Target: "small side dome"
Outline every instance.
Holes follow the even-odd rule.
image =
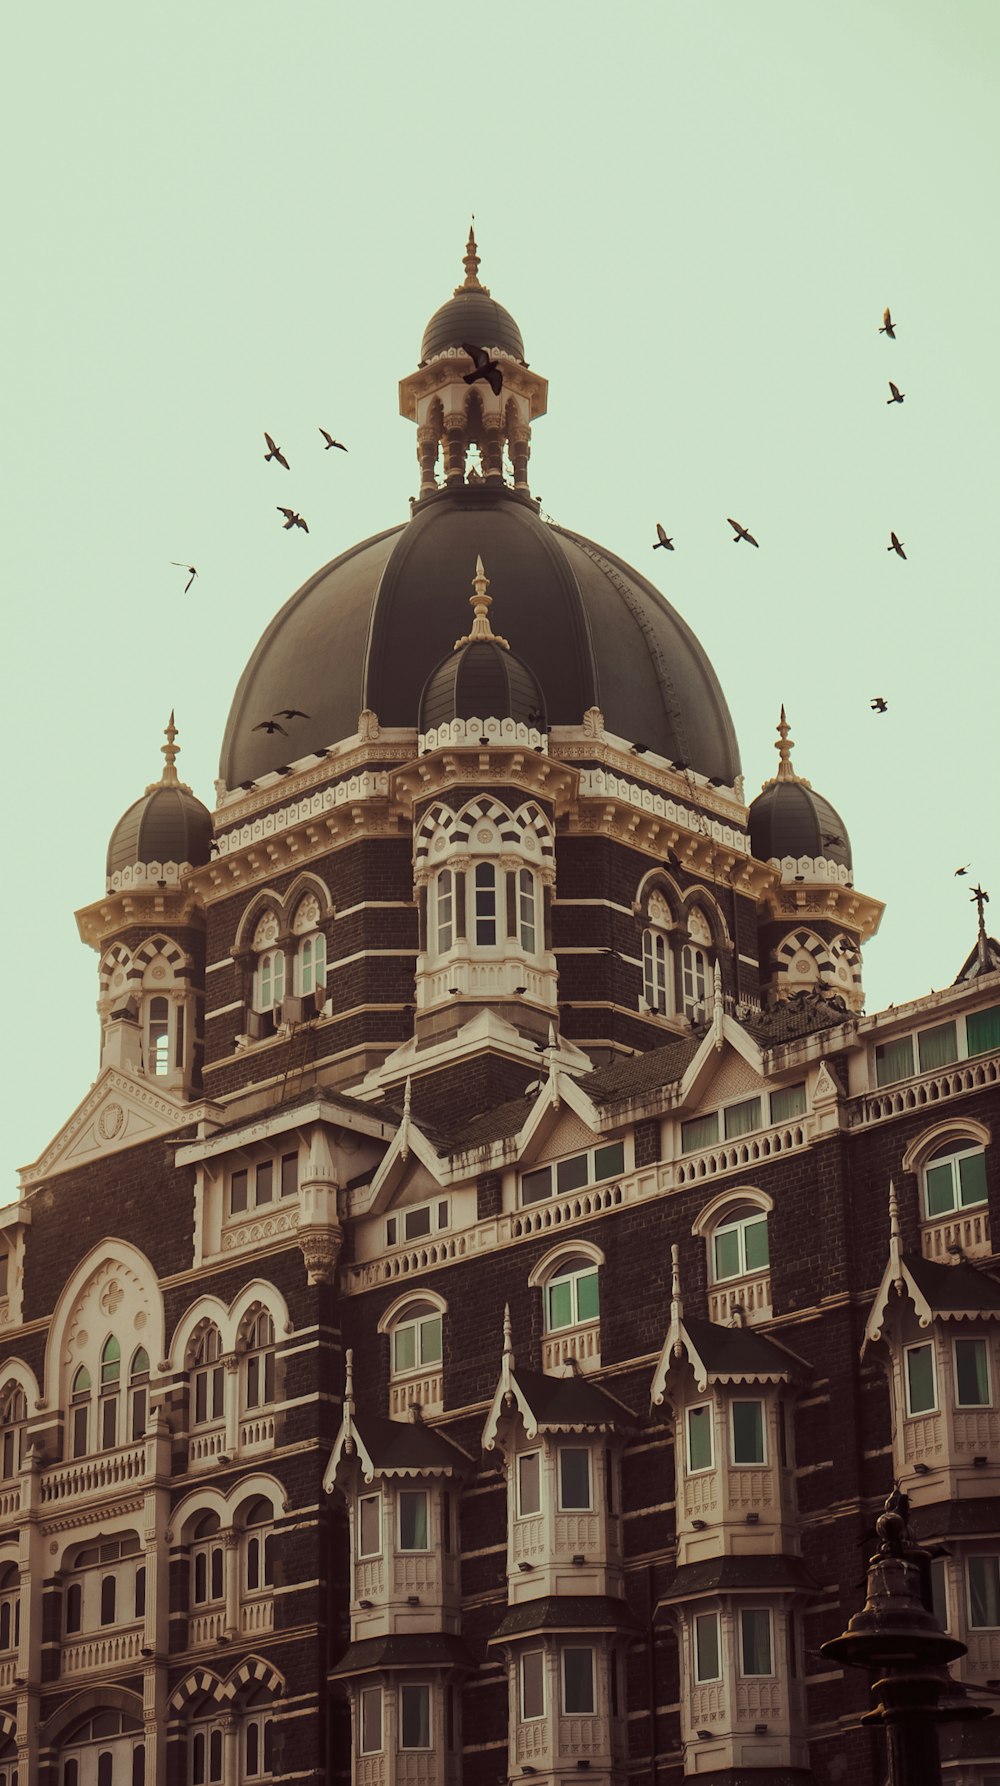
[[[787,737],[789,729],[782,706],[778,740],[779,764],[777,777],[766,783],[748,810],[751,845],[754,856],[763,861],[807,858],[813,860],[821,859],[849,870],[853,867],[850,842],[843,820],[828,801],[814,791],[807,780],[796,775],[791,763],[792,742]]]
[[[199,867],[208,862],[212,837],[212,815],[187,785],[179,781],[174,763],[179,748],[173,743],[177,733],[172,712],[165,734],[169,742],[162,748],[166,761],[161,781],[148,785],[142,797],[130,806],[115,826],[108,845],[106,871],[109,887],[116,875],[151,864]]]
[[[471,602],[475,614],[470,634],[457,641],[454,649],[430,675],[421,693],[418,729],[423,735],[456,719],[510,719],[544,733],[545,725],[544,695],[532,671],[512,653],[507,641],[492,633],[488,613],[492,598],[487,595],[488,581],[479,558]]]
[[[500,350],[521,362],[525,362],[524,345],[519,327],[508,311],[492,299],[488,288],[482,286],[478,278],[479,261],[474,235],[471,228],[464,260],[466,278],[450,299],[435,312],[425,328],[420,351],[420,364],[425,363],[450,348],[461,348],[464,341]]]

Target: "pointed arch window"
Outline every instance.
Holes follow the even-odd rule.
[[[0,1477],[6,1481],[17,1474],[22,1466],[27,1418],[27,1403],[23,1389],[16,1385],[11,1385],[7,1390],[0,1405]]]
[[[192,1422],[197,1426],[209,1425],[224,1418],[224,1373],[221,1335],[217,1327],[208,1324],[202,1331],[193,1355],[191,1377]]]
[[[132,1441],[138,1441],[144,1436],[148,1415],[149,1356],[145,1349],[141,1347],[135,1351],[130,1365],[128,1394],[129,1414],[129,1436]]]
[[[260,1310],[247,1328],[245,1337],[244,1380],[244,1408],[251,1411],[271,1405],[275,1398],[275,1333],[273,1319],[266,1310]]]
[[[194,1609],[223,1602],[225,1595],[224,1570],[224,1552],[218,1516],[212,1512],[206,1512],[193,1527],[191,1555],[191,1602]]]
[[[537,900],[536,877],[530,869],[524,867],[517,872],[517,928],[519,944],[526,953],[535,953],[537,934]]]
[[[438,872],[434,885],[434,918],[436,947],[437,953],[443,953],[452,948],[455,938],[455,872],[446,867]]]
[[[10,1562],[0,1567],[0,1652],[6,1652],[17,1648],[20,1640],[20,1575],[16,1562]]]
[[[89,1449],[90,1419],[90,1410],[92,1394],[92,1383],[90,1373],[82,1364],[74,1375],[71,1392],[71,1411],[72,1455],[77,1458],[86,1455]]]
[[[650,1012],[660,1015],[668,1015],[670,1007],[669,992],[670,956],[666,933],[658,927],[650,927],[643,932],[643,996]]]
[[[265,1013],[280,1005],[284,996],[285,960],[283,951],[278,948],[265,950],[259,958],[255,975],[255,1007],[258,1012]]]
[[[724,1220],[715,1227],[712,1239],[712,1280],[717,1283],[744,1276],[767,1269],[769,1262],[768,1221],[767,1212],[753,1207],[737,1207],[728,1212]]]
[[[101,1354],[100,1371],[99,1414],[100,1448],[106,1450],[115,1448],[118,1442],[119,1404],[121,1385],[121,1350],[118,1340],[112,1335],[106,1340]]]
[[[326,939],[321,931],[303,937],[299,945],[296,961],[296,973],[299,996],[304,997],[325,987],[327,974]]]
[[[252,1595],[261,1593],[273,1586],[273,1509],[266,1499],[262,1497],[252,1502],[245,1512],[242,1542],[242,1586],[245,1593]]]

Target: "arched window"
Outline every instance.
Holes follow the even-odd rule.
[[[392,1373],[395,1377],[441,1365],[443,1350],[443,1319],[441,1311],[430,1302],[418,1301],[408,1304],[392,1327]]]
[[[455,876],[453,870],[445,868],[438,872],[434,884],[434,930],[437,953],[444,953],[452,947],[455,939]]]
[[[223,1602],[225,1595],[224,1566],[224,1552],[218,1516],[210,1511],[202,1515],[192,1529],[191,1566],[191,1605],[197,1608]]]
[[[60,1749],[59,1786],[146,1786],[145,1747],[140,1722],[120,1712],[103,1710],[89,1715],[62,1744]]]
[[[956,1137],[946,1141],[929,1156],[923,1168],[923,1189],[925,1213],[929,1219],[988,1202],[984,1148],[977,1142]]]
[[[266,1693],[259,1691],[247,1704],[242,1720],[241,1739],[242,1757],[241,1784],[271,1780],[274,1766],[274,1734],[273,1705]]]
[[[474,941],[479,948],[497,944],[497,870],[491,862],[480,862],[476,865],[474,877]]]
[[[191,1419],[194,1426],[210,1425],[224,1418],[224,1368],[222,1362],[222,1344],[220,1332],[214,1325],[208,1325],[202,1331],[197,1341],[191,1362]]]
[[[141,1347],[135,1351],[130,1365],[128,1393],[129,1405],[129,1437],[134,1442],[140,1440],[145,1433],[148,1414],[149,1357],[145,1349]]]
[[[212,1786],[223,1781],[224,1744],[222,1723],[219,1717],[200,1719],[192,1725],[189,1741],[189,1778],[190,1786]]]
[[[0,1652],[6,1652],[17,1648],[20,1636],[20,1578],[17,1563],[12,1561],[0,1566]]]
[[[250,1595],[262,1593],[273,1585],[273,1510],[269,1502],[262,1497],[253,1501],[245,1511],[243,1518],[242,1555],[242,1591]]]
[[[259,958],[255,975],[255,1007],[258,1012],[265,1013],[280,1005],[284,996],[285,957],[282,950],[276,948],[265,951]]]
[[[536,949],[537,927],[537,894],[535,877],[530,869],[523,868],[518,871],[517,880],[517,927],[518,939],[522,948],[528,953],[534,953]]]
[[[296,959],[296,971],[299,995],[305,997],[325,986],[327,969],[326,940],[321,931],[301,938]]]
[[[273,1319],[266,1310],[259,1310],[245,1331],[245,1353],[243,1371],[244,1395],[244,1407],[248,1411],[271,1405],[275,1398],[275,1335]]]
[[[114,1335],[108,1337],[102,1350],[100,1368],[99,1416],[100,1444],[101,1449],[114,1449],[118,1442],[118,1418],[121,1383],[121,1348]]]
[[[148,1028],[148,1038],[147,1071],[154,1076],[164,1076],[170,1071],[169,1046],[169,1030],[170,1004],[164,996],[154,996],[148,1002],[147,1024]]]
[[[86,1455],[89,1449],[90,1407],[91,1403],[92,1385],[89,1371],[82,1364],[75,1373],[72,1384],[71,1401],[72,1455],[77,1458]]]
[[[554,1333],[599,1319],[599,1285],[597,1264],[589,1258],[570,1255],[560,1261],[544,1285],[545,1332]]]
[[[769,1263],[768,1220],[766,1212],[752,1206],[743,1205],[732,1208],[713,1230],[711,1248],[713,1282],[718,1283],[765,1270]]]
[[[145,1605],[145,1565],[142,1559],[138,1535],[133,1532],[92,1542],[78,1548],[70,1557],[64,1593],[66,1637],[135,1622],[143,1616]]]
[[[0,1401],[0,1475],[4,1479],[10,1479],[20,1470],[23,1459],[27,1414],[27,1405],[24,1390],[15,1384],[8,1386]]]
[[[666,933],[658,928],[647,928],[643,934],[642,956],[643,962],[643,995],[649,1010],[656,1014],[667,1015],[670,1009],[669,990],[670,957]]]
[[[681,1001],[684,1015],[694,1022],[702,1021],[707,1015],[707,1006],[709,971],[708,958],[705,948],[688,941],[681,950]]]

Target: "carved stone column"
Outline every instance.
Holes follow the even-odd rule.
[[[240,1557],[239,1546],[240,1535],[236,1530],[228,1529],[221,1533],[224,1555],[225,1623],[225,1635],[230,1642],[238,1638],[240,1627],[240,1591],[239,1568]],[[236,1779],[237,1775],[227,1773],[225,1777]]]
[[[417,445],[417,454],[420,471],[420,496],[423,497],[434,493],[437,487],[435,474],[439,443],[437,429],[430,424],[423,424],[418,428]]]
[[[502,481],[503,465],[503,440],[501,432],[500,417],[496,415],[487,415],[484,419],[483,438],[481,445],[484,475],[487,481],[495,484]]]
[[[446,479],[448,484],[453,486],[464,482],[466,457],[465,416],[464,411],[450,411],[445,417],[446,441]]]
[[[530,452],[530,428],[526,425],[511,429],[508,444],[514,470],[514,484],[516,489],[528,490],[528,463]]]

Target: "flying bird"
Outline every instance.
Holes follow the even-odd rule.
[[[735,530],[734,543],[743,540],[755,547],[759,544],[749,531],[738,522],[732,518],[727,518],[730,526]]]
[[[674,549],[673,539],[668,537],[662,525],[657,521],[656,528],[658,538],[654,545],[654,549],[664,548],[673,551]]]
[[[959,867],[954,871],[955,877],[961,877],[966,875],[972,864],[968,864]]]
[[[882,697],[873,697],[870,702],[870,706],[873,711],[883,714],[887,712],[888,708],[888,702]]]
[[[473,361],[474,371],[463,375],[464,381],[470,385],[480,379],[487,381],[495,395],[499,396],[503,381],[503,374],[498,362],[490,359],[487,350],[474,344],[462,343],[462,349]]]
[[[891,531],[890,536],[891,544],[887,547],[887,551],[893,551],[905,561],[907,555],[903,549],[903,542],[900,541],[894,531]]]
[[[288,709],[278,710],[278,717],[290,720],[301,717],[307,720],[311,716],[301,710]]]
[[[179,561],[169,561],[177,567],[185,569],[188,573],[188,579],[183,592],[187,593],[198,573],[196,569],[193,565],[185,565]]]
[[[255,725],[252,729],[265,731],[268,735],[279,734],[287,738],[288,734],[285,728],[275,719],[271,718]]]
[[[886,400],[887,404],[901,404],[905,398],[905,394],[901,392],[896,384],[891,380],[889,380],[889,387],[892,394],[890,399]]]
[[[266,462],[274,459],[286,469],[289,469],[289,464],[282,451],[275,443],[270,434],[265,431],[264,437],[269,450],[264,456]]]
[[[890,308],[886,307],[883,316],[883,324],[878,331],[885,334],[891,339],[895,339],[895,327],[891,317]]]
[[[289,530],[292,526],[300,528],[308,533],[309,529],[304,519],[295,510],[276,504],[277,508],[286,518],[283,524],[285,530]]]
[[[325,449],[335,448],[347,452],[348,450],[343,444],[337,440],[324,428],[320,426],[319,430],[323,436],[326,444]]]

